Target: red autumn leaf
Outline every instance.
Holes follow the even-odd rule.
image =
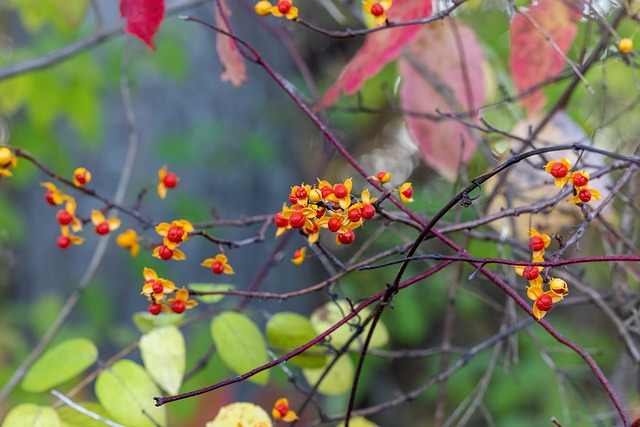
[[[403,82],[400,91],[400,104],[403,110],[410,112],[436,114],[436,109],[445,112],[461,112],[481,107],[485,99],[483,72],[483,55],[482,50],[472,30],[456,22],[456,32],[448,19],[441,24],[424,26],[418,35],[407,47],[407,54],[400,57],[398,67]],[[468,161],[476,149],[475,142],[466,126],[455,120],[435,121],[406,113],[405,119],[412,134],[420,148],[426,163],[445,177],[452,180],[456,178],[460,163]]]
[[[235,41],[229,37],[218,33],[216,41],[216,48],[221,62],[222,62],[224,69],[221,75],[222,81],[230,81],[233,86],[237,87],[243,84],[247,77],[245,64]],[[226,23],[225,19],[221,15],[219,9],[216,4],[215,11],[215,20],[217,26],[229,32],[230,30]],[[220,6],[228,20],[231,15],[231,12],[227,4],[226,0],[220,0]]]
[[[584,0],[544,0],[525,11],[515,16],[510,27],[511,44],[510,67],[515,86],[518,92],[526,90],[548,78],[557,76],[562,70],[566,61],[559,53],[558,48],[566,55],[577,33],[577,23],[581,15]],[[520,99],[521,106],[528,110],[529,115],[534,115],[542,109],[547,101],[541,90],[536,90],[532,94]],[[556,44],[557,48],[545,39],[545,35]]]
[[[353,94],[360,88],[365,81],[374,76],[389,62],[396,59],[404,45],[412,40],[417,34],[421,27],[420,25],[412,25],[378,31],[367,35],[364,43],[347,65],[343,69],[340,76],[336,82],[326,93],[319,105],[324,106],[330,106],[336,102],[341,92],[348,94]],[[387,15],[390,22],[398,22],[424,18],[430,16],[432,9],[432,0],[395,0]]]
[[[164,17],[165,7],[164,0],[120,0],[120,8],[121,16],[125,18],[127,23],[124,31],[139,38],[147,45],[150,50],[156,50],[152,40],[159,29]]]

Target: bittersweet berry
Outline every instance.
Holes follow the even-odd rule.
[[[590,201],[592,197],[591,191],[588,189],[582,189],[584,190],[580,190],[578,194],[579,198],[582,202],[586,203]]]
[[[68,212],[64,210],[59,210],[56,216],[58,221],[60,225],[66,225],[70,224],[73,220],[73,216]]]
[[[321,192],[322,198],[325,198],[332,194],[333,194],[334,191],[332,187],[326,186],[325,186],[321,188]]]
[[[529,239],[528,246],[529,247],[531,251],[536,251],[534,252],[540,251],[544,249],[545,243],[542,237],[538,235],[534,235]]]
[[[71,244],[71,240],[69,237],[62,235],[57,238],[57,246],[62,249],[67,249],[70,245]]]
[[[162,308],[160,304],[159,304],[154,303],[149,305],[148,310],[151,314],[156,315],[158,315],[162,310]]]
[[[536,307],[541,311],[545,311],[544,312],[548,311],[552,308],[553,304],[553,300],[550,296],[546,294],[541,294],[538,298],[535,303]]]
[[[289,224],[290,224],[292,228],[301,228],[305,225],[306,219],[306,217],[300,212],[294,212],[290,215],[289,220]]]
[[[355,233],[351,230],[346,231],[348,232],[342,233],[338,233],[337,237],[340,243],[345,244],[349,244],[353,242],[355,238]]]
[[[568,169],[563,163],[559,162],[555,162],[551,167],[550,170],[550,174],[555,178],[562,178],[566,177],[568,173]]]
[[[222,274],[224,270],[224,264],[218,261],[214,261],[211,266],[211,269],[214,274]]]
[[[286,15],[290,10],[292,6],[291,2],[286,0],[280,0],[277,5],[278,11],[284,15]]]
[[[580,173],[575,173],[573,176],[573,185],[576,187],[582,187],[587,186],[589,180],[587,177]]]
[[[325,215],[326,209],[324,208],[319,208],[316,212],[316,218],[321,218]]]
[[[526,266],[523,272],[523,277],[527,280],[535,280],[538,276],[539,278],[539,269],[535,266]]]
[[[45,199],[48,204],[55,207],[56,203],[54,199],[54,193],[50,190],[48,190],[45,194]]]
[[[413,194],[413,189],[410,185],[409,187],[405,189],[402,193],[406,198],[411,198]]]
[[[277,213],[274,217],[274,222],[276,226],[280,228],[283,227],[287,227],[288,223],[289,225],[289,220],[281,215],[281,213]]]
[[[171,226],[168,231],[167,234],[167,238],[170,242],[177,243],[181,243],[182,241],[183,236],[185,232],[184,228],[177,226]]]
[[[163,180],[163,184],[168,188],[173,188],[177,185],[178,181],[178,179],[175,173],[171,172],[170,172],[165,175],[165,176]]]
[[[336,184],[333,189],[333,191],[334,195],[338,198],[342,198],[346,197],[349,193],[349,191],[344,184]]]
[[[153,293],[158,294],[162,293],[164,289],[164,286],[158,281],[154,281],[152,287]]]
[[[365,204],[361,209],[362,218],[369,220],[370,219],[374,217],[376,213],[376,210],[374,206],[370,204]]]
[[[304,187],[300,187],[296,190],[295,195],[297,199],[306,199],[308,196],[308,194],[305,188]],[[285,13],[287,12],[282,12]]]
[[[626,54],[630,53],[633,49],[633,43],[631,39],[629,38],[623,38],[619,41],[618,46],[618,48],[620,52]]]
[[[87,176],[86,171],[84,172],[76,173],[74,176],[74,177],[79,183],[83,185],[87,183]]]
[[[159,249],[158,254],[162,260],[167,260],[171,259],[174,253],[174,251],[170,248],[165,245],[162,245]]]
[[[360,209],[358,208],[353,209],[349,210],[348,215],[349,219],[353,222],[358,222],[362,217],[362,213]]]
[[[184,301],[177,299],[171,303],[171,310],[176,313],[179,314],[184,312],[186,307],[186,305]]]
[[[341,226],[341,222],[339,218],[337,217],[333,217],[331,218],[330,218],[327,224],[329,231],[333,232],[337,232],[340,228]]]
[[[371,14],[375,16],[380,16],[385,13],[385,11],[383,7],[380,3],[374,3],[371,7]],[[378,178],[381,179],[380,176],[379,178],[380,173],[384,174],[383,172],[378,173]]]
[[[109,225],[106,221],[96,225],[95,230],[96,234],[103,235],[104,235],[108,234],[110,230]]]

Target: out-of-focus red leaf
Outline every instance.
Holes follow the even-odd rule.
[[[348,94],[353,94],[361,87],[364,82],[375,75],[389,62],[396,58],[405,44],[411,41],[417,34],[421,27],[420,25],[414,25],[382,30],[366,35],[364,44],[343,69],[340,76],[336,82],[326,93],[319,106],[330,106],[336,102],[341,92]],[[398,22],[418,19],[430,16],[432,9],[432,0],[395,0],[387,15],[390,22]]]
[[[567,53],[577,33],[577,22],[581,16],[584,0],[544,0],[526,11],[526,16],[517,13],[511,24],[510,30],[511,42],[510,69],[517,91],[521,92],[535,85],[548,78],[556,76],[561,72],[565,64],[565,60],[551,43],[545,39],[545,35],[553,41],[563,53]],[[536,90],[531,94],[519,100],[522,107],[528,110],[529,115],[534,115],[542,109],[547,101],[541,90]],[[538,29],[531,21],[536,22]]]
[[[485,94],[483,74],[483,55],[482,50],[472,30],[456,22],[456,32],[448,19],[441,24],[434,24],[423,27],[417,37],[409,44],[406,56],[401,56],[398,62],[399,72],[402,78],[402,86],[400,92],[400,104],[403,111],[436,114],[436,109],[446,112],[459,112],[478,108],[483,105]],[[445,177],[452,180],[457,176],[460,163],[469,160],[475,150],[475,142],[466,126],[454,120],[435,121],[406,113],[405,119],[413,136],[418,143],[426,163]]]
[[[147,45],[150,50],[156,50],[152,40],[159,29],[164,17],[165,8],[165,4],[164,0],[120,0],[120,8],[121,16],[125,18],[127,23],[124,31],[139,38]]]
[[[223,65],[224,69],[221,75],[222,81],[230,81],[233,86],[237,87],[243,84],[247,77],[245,63],[240,53],[236,42],[228,36],[218,33],[216,41],[216,47],[220,60]],[[215,11],[215,20],[217,26],[229,32],[231,32],[225,20],[221,15],[219,9],[216,4]],[[227,4],[226,0],[219,0],[222,9],[228,20],[231,15],[231,12]]]

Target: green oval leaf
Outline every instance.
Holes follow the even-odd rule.
[[[165,313],[161,313],[156,316],[146,311],[144,312],[138,312],[134,313],[132,319],[135,325],[142,334],[146,333],[157,327],[179,324],[184,318],[184,314],[177,314],[173,313],[169,314]]]
[[[58,414],[52,408],[37,405],[28,403],[30,404],[22,404],[13,408],[6,417],[1,427],[62,427]]]
[[[57,412],[62,423],[62,427],[103,427],[106,425],[102,422],[94,419],[75,409],[68,406],[60,408]],[[110,419],[110,414],[99,404],[95,402],[87,402],[85,403],[79,403],[79,405],[91,412],[106,419]]]
[[[352,360],[347,356],[341,356],[331,369],[328,374],[323,380],[318,388],[318,392],[328,395],[336,395],[345,393],[351,389],[354,376],[354,368]],[[303,373],[306,379],[311,385],[315,385],[325,371],[324,367],[317,369],[303,369]]]
[[[311,316],[310,320],[317,333],[322,333],[341,320],[352,311],[350,304],[345,300],[341,300],[336,302],[329,302],[314,311]],[[355,317],[349,322],[345,324],[329,335],[332,345],[337,348],[342,347],[350,338],[355,331],[355,327],[361,320],[366,318],[372,312],[368,307],[359,312],[359,316]],[[388,342],[389,336],[386,326],[380,321],[377,325],[373,333],[372,338],[369,344],[370,348],[377,348],[383,346]],[[352,344],[350,348],[359,348],[364,342],[370,329],[370,323]]]
[[[93,364],[97,360],[98,351],[96,347],[90,340],[78,338],[68,340],[46,351],[27,373],[22,383],[22,388],[27,391],[32,392],[41,392],[46,391],[80,373]]]
[[[171,394],[177,394],[184,376],[186,361],[186,352],[184,339],[182,334],[178,328],[174,326],[165,326],[151,331],[142,336],[139,342],[142,358],[146,370],[161,388]]]
[[[129,426],[144,427],[154,427],[158,424],[166,426],[166,414],[165,407],[155,407],[153,397],[159,396],[160,392],[146,372],[143,367],[129,360],[120,360],[111,367],[100,373],[95,384],[95,392],[98,400],[116,422]],[[155,423],[149,419],[154,418]]]
[[[280,349],[280,354],[285,353],[297,348],[315,338],[317,334],[309,320],[305,317],[297,313],[289,312],[280,312],[271,317],[266,326],[266,334],[267,340],[270,346]],[[289,362],[304,368],[322,368],[326,363],[326,358],[324,349],[316,345],[311,348],[306,352],[291,359]]]
[[[227,291],[235,288],[235,286],[230,284],[220,284],[198,283],[188,283],[188,288],[195,291],[206,292],[216,292]],[[214,294],[212,295],[195,295],[194,297],[201,301],[205,303],[216,303],[226,296],[222,294]]]
[[[258,327],[245,315],[234,312],[225,312],[212,320],[211,329],[213,340],[220,356],[227,366],[238,374],[243,374],[269,361],[265,341]],[[248,379],[262,386],[268,382],[269,371],[262,371]]]
[[[363,417],[355,417],[350,420],[349,425],[353,427],[379,427],[378,425],[370,421]],[[344,427],[345,423],[343,422],[338,425],[338,427]]]

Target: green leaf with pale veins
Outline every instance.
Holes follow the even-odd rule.
[[[181,385],[184,376],[186,361],[186,355],[185,342],[182,334],[178,328],[174,326],[164,326],[166,327],[157,328],[143,335],[139,341],[139,345],[143,362],[146,370],[159,386],[171,394],[177,394]]]
[[[31,368],[27,373],[22,383],[22,388],[27,391],[32,392],[41,392],[46,391],[67,380],[72,378],[83,371],[90,366],[96,361],[98,355],[98,351],[96,347],[90,340],[79,338],[68,340],[46,351]]]
[[[144,427],[155,427],[159,425],[166,426],[166,411],[164,406],[156,407],[153,398],[160,395],[160,391],[151,379],[143,367],[130,360],[121,360],[100,373],[95,384],[95,393],[102,406],[107,410],[114,421],[127,426]]]
[[[271,317],[266,326],[266,332],[267,340],[270,346],[275,347],[282,353],[289,352],[305,344],[315,338],[317,335],[310,321],[305,317],[299,314],[291,312],[280,312]],[[293,364],[306,368],[322,368],[326,363],[325,351],[322,347],[316,346],[312,346],[308,351],[289,360]]]
[[[245,315],[234,312],[225,312],[212,320],[211,327],[212,336],[219,355],[228,367],[238,374],[243,374],[257,367],[269,362],[265,340],[257,326]],[[248,379],[258,384],[265,385],[269,377],[269,371],[262,371]]]
[[[227,291],[235,288],[235,286],[230,284],[220,284],[198,283],[190,283],[187,287],[192,290],[196,291],[205,292],[214,292]],[[195,295],[194,297],[201,301],[205,303],[216,303],[226,296],[223,294],[213,294],[211,295]]]
[[[318,388],[318,392],[328,395],[337,395],[345,393],[351,389],[354,377],[354,366],[352,361],[348,356],[342,355],[333,366]],[[315,385],[324,373],[325,368],[317,369],[303,369],[303,374],[310,385]]]
[[[63,427],[57,413],[52,408],[37,405],[28,403],[30,404],[22,404],[13,408],[6,417],[1,427]]]

